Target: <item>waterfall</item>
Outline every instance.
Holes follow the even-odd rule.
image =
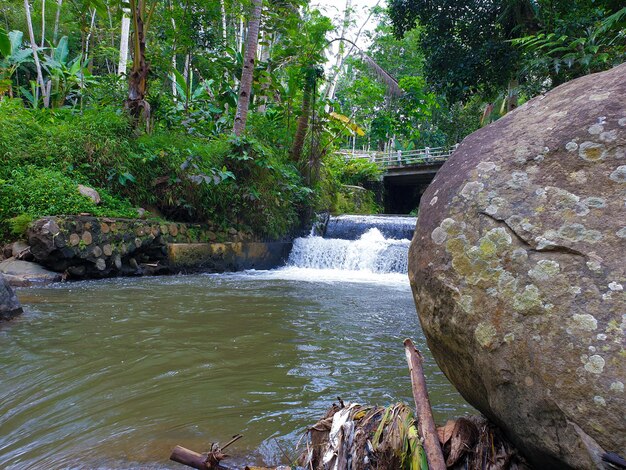
[[[296,239],[288,261],[288,266],[300,268],[360,271],[367,271],[373,273],[407,273],[407,256],[409,244],[409,239],[398,240],[385,238],[378,228],[370,228],[356,240],[331,239],[314,236]]]
[[[360,272],[364,274],[387,274],[392,273],[407,274],[408,249],[416,221],[415,217],[383,216],[337,216],[329,219],[324,237],[313,235],[295,240],[286,268],[311,269],[315,270]]]

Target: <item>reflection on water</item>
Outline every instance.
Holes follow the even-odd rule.
[[[274,271],[224,275],[207,275],[96,281],[19,291],[26,313],[14,322],[0,325],[0,468],[181,468],[167,460],[172,446],[179,444],[203,452],[213,440],[223,442],[239,431],[246,436],[228,450],[246,460],[265,460],[269,465],[282,459],[275,440],[288,450],[306,425],[314,423],[336,397],[373,404],[412,400],[402,341],[407,336],[412,336],[420,347],[424,346],[406,276],[395,274],[373,276],[343,272],[340,283],[320,271],[290,268]],[[469,409],[427,355],[426,370],[437,419],[441,420]]]

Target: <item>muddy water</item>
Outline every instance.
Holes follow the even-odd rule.
[[[105,280],[18,291],[26,313],[16,321],[0,325],[0,468],[181,468],[167,460],[172,447],[177,443],[203,452],[211,441],[224,441],[237,432],[246,436],[228,450],[247,462],[279,463],[284,453],[289,454],[305,426],[314,422],[338,395],[347,400],[380,405],[412,398],[401,340],[410,335],[423,348],[424,344],[405,274],[370,274],[289,268],[282,270],[236,274]],[[468,412],[468,408],[428,355],[426,369],[437,420]]]

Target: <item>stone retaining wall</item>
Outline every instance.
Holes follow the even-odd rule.
[[[206,226],[180,223],[167,223],[156,220],[98,218],[90,216],[55,216],[40,219],[34,222],[28,231],[28,242],[34,261],[56,272],[64,272],[70,278],[101,277],[120,275],[130,275],[167,273],[172,269],[204,269],[218,271],[244,269],[251,267],[262,269],[276,266],[284,256],[285,244],[271,248],[272,243],[266,244],[250,241],[250,235],[231,229],[217,234]],[[185,245],[196,248],[184,249]],[[170,244],[176,248],[167,249]]]

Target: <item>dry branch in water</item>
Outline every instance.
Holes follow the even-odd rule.
[[[233,443],[244,436],[240,434],[237,434],[221,448],[218,443],[211,443],[211,451],[205,454],[201,454],[178,445],[173,449],[169,459],[185,465],[200,470],[214,470],[226,468],[220,465],[220,461],[230,456],[222,452],[225,449]]]
[[[407,362],[409,367],[412,385],[412,390],[415,401],[419,432],[422,438],[427,457],[430,470],[445,470],[446,466],[433,417],[427,390],[425,378],[422,363],[422,357],[420,353],[415,347],[411,339],[406,338],[404,342]]]

